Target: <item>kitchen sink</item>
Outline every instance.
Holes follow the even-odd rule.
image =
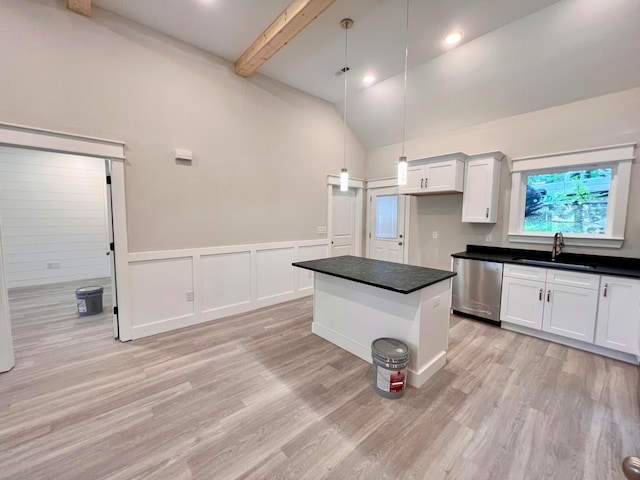
[[[560,268],[565,268],[575,270],[592,270],[596,267],[592,265],[577,264],[569,263],[563,263],[562,261],[544,260],[524,258],[513,258],[512,260],[515,262],[530,265],[547,267],[548,266]]]

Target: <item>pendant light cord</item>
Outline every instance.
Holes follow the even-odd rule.
[[[403,100],[403,111],[402,134],[402,152],[401,157],[405,157],[405,138],[406,116],[406,111],[407,83],[408,58],[409,30],[409,0],[406,0],[406,14],[405,37],[405,52],[404,75]]]
[[[343,125],[343,167],[346,168],[347,134],[347,95],[348,73],[347,57],[348,49],[348,32],[349,26],[345,26],[345,40],[344,63],[344,102]]]

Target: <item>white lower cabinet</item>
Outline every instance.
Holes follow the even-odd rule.
[[[594,339],[598,299],[598,291],[560,285],[546,284],[544,312],[542,326],[543,331],[589,343],[593,343]]]
[[[505,266],[503,284],[501,310],[501,321],[555,334],[593,344],[597,312],[599,275],[518,266],[517,267]]]
[[[504,277],[503,279],[501,305],[501,321],[515,324],[538,330],[542,330],[543,310],[544,304],[542,299],[545,283],[541,282],[516,278]]]
[[[599,300],[595,344],[604,347],[635,355],[640,355],[640,280],[621,277],[602,276],[599,294]]]

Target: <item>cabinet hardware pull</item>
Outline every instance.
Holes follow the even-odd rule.
[[[489,218],[489,207],[487,207],[486,210],[486,218]]]
[[[402,246],[403,244],[403,242],[399,242],[398,245]]]
[[[421,179],[421,188],[424,188],[424,179]]]
[[[607,297],[607,294],[608,284],[605,284],[604,289],[603,296],[606,297]]]
[[[540,289],[539,292],[539,301],[542,301],[543,289]]]
[[[428,188],[428,178],[425,178],[425,188]]]
[[[548,290],[547,295],[547,302],[550,302],[550,290]]]

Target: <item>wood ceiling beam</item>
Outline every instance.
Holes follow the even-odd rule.
[[[66,8],[76,13],[89,17],[91,14],[91,0],[66,0]]]
[[[294,0],[284,11],[253,43],[235,62],[235,71],[239,76],[247,77],[251,75],[269,59],[305,28],[309,24],[335,2],[335,0]]]

